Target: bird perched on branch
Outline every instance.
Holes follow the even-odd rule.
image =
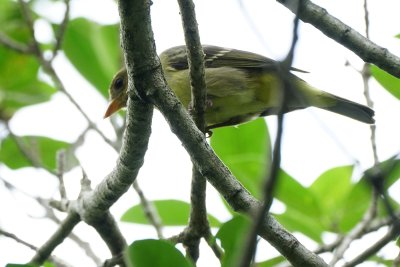
[[[279,65],[276,61],[254,53],[239,50],[207,45],[203,45],[205,56],[204,60],[205,66],[205,77],[207,89],[207,104],[205,114],[206,126],[207,130],[215,128],[243,123],[261,116],[276,114],[280,111],[288,112],[313,106],[337,113],[368,124],[374,124],[374,111],[368,107],[317,89],[291,73],[282,74],[279,70]],[[186,46],[178,46],[166,50],[160,54],[160,60],[165,77],[169,86],[174,92],[183,105],[188,109],[191,99],[191,91]],[[111,100],[112,100],[105,114],[105,118],[122,108],[126,106],[128,83],[127,71],[124,67],[114,77],[109,88]],[[284,87],[284,79],[289,82],[289,88]],[[301,71],[291,67],[292,71]],[[284,94],[286,101],[281,101]],[[279,106],[284,103],[282,110]]]

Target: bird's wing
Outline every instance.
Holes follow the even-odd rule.
[[[245,70],[260,71],[266,71],[277,70],[278,66],[276,61],[255,53],[240,50],[209,45],[203,45],[203,50],[205,54],[204,62],[206,68],[232,67]],[[163,53],[170,53],[170,51],[175,51],[176,53],[172,58],[172,54],[170,54],[169,64],[174,68],[179,70],[188,69],[188,63],[186,53],[186,46],[179,46],[166,51]],[[290,68],[294,71],[306,72],[295,68]],[[181,57],[176,55],[180,53]]]

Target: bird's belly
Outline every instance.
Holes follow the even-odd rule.
[[[208,105],[206,109],[205,118],[208,128],[213,128],[221,126],[235,125],[244,122],[251,120],[257,117],[261,114],[264,109],[265,104],[260,102],[255,99],[254,95],[247,91],[247,94],[242,94],[236,95],[226,96],[222,98],[214,98],[208,99]]]

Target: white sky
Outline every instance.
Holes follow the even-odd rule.
[[[360,162],[357,169],[359,173],[372,164],[373,160],[369,137],[369,126],[347,118],[321,110],[307,109],[286,115],[282,154],[282,167],[303,184],[308,185],[323,172],[333,167]],[[293,14],[275,1],[249,0],[244,2],[248,13],[263,40],[257,37],[240,9],[238,1],[220,0],[195,1],[202,43],[236,48],[260,53],[275,59],[281,59],[286,55],[291,38]],[[326,37],[312,26],[301,24],[294,66],[311,72],[300,76],[316,87],[360,103],[364,103],[361,77],[352,67],[344,67],[348,60],[354,68],[360,69],[363,63],[351,52]],[[138,179],[146,195],[151,199],[176,198],[189,201],[190,176],[191,170],[190,161],[180,143],[169,131],[168,126],[159,113],[155,112],[152,134],[145,162]],[[85,127],[85,122],[64,96],[56,94],[50,103],[29,107],[17,113],[10,126],[18,134],[32,134],[45,135],[72,142]],[[26,217],[26,213],[32,216],[41,216],[40,208],[28,204],[33,202],[19,195],[0,194],[0,201],[9,205],[0,205],[0,212],[8,216],[0,220],[1,227],[40,246],[57,227],[53,224]],[[395,98],[371,81],[371,93],[375,103],[378,155],[383,160],[399,152],[400,144],[400,125],[395,123],[395,114],[400,114],[400,106]],[[66,87],[85,108],[91,119],[113,139],[109,121],[101,119],[108,103],[93,90],[88,82],[81,79],[61,54],[56,61],[56,67]],[[369,1],[371,39],[400,56],[399,40],[393,37],[400,32],[399,14],[400,2],[393,0]],[[158,51],[184,43],[176,0],[154,0],[152,8],[153,27]],[[94,185],[101,181],[114,167],[117,154],[107,147],[94,132],[87,135],[85,146],[78,151],[80,159]],[[33,172],[29,169],[18,171],[17,175],[1,166],[2,178],[13,177],[11,181],[31,194],[46,197],[57,197],[57,186],[54,179],[41,172]],[[71,17],[85,16],[103,23],[118,22],[117,7],[113,1],[77,0],[71,2]],[[344,0],[328,1],[313,1],[327,8],[329,12],[357,30],[364,32],[362,0],[348,1]],[[5,239],[0,239],[0,265],[10,261],[28,260],[32,254],[28,249],[25,258],[21,258],[20,247]],[[121,224],[122,230],[126,233],[128,242],[142,238],[155,237],[154,230],[143,226]],[[209,190],[209,212],[222,220],[229,219],[228,215],[214,190]],[[77,251],[76,257],[63,257],[76,266],[92,266],[90,261],[85,261],[81,252],[69,242],[54,253],[61,256],[66,251]],[[112,209],[117,219],[130,206],[139,202],[136,194],[130,190]],[[76,170],[67,175],[66,183],[69,196],[73,199],[79,192],[80,171]],[[49,17],[59,20],[62,5],[51,2],[55,7],[50,10],[38,8]],[[79,225],[80,235],[100,240],[89,227]],[[216,266],[213,257],[201,257],[198,266]],[[46,23],[40,23],[37,37],[46,38]],[[271,134],[275,136],[275,117],[267,118]],[[99,255],[108,255],[108,251],[101,241],[96,241],[100,244]],[[168,229],[166,235],[176,234],[178,229]],[[1,255],[5,247],[12,253]]]

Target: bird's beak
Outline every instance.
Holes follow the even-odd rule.
[[[112,100],[108,107],[104,116],[104,118],[107,118],[116,112],[124,106],[120,102],[117,97],[116,99]]]

